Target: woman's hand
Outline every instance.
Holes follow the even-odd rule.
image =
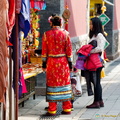
[[[43,72],[46,72],[46,62],[44,60],[42,63],[42,68]]]
[[[46,68],[42,68],[43,72],[46,72]]]

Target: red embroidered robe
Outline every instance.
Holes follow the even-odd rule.
[[[64,88],[65,86],[67,86],[67,85],[70,86],[70,70],[68,65],[68,58],[71,58],[71,55],[72,55],[72,45],[71,45],[70,37],[68,35],[66,35],[67,33],[59,28],[53,28],[52,30],[50,30],[44,33],[43,38],[42,38],[42,57],[47,59],[47,72],[46,71],[47,81],[46,81],[47,83],[46,83],[47,87],[50,87],[50,89],[47,91],[47,95],[49,96],[49,98],[47,98],[47,101],[57,101],[57,100],[60,101],[64,99],[64,100],[70,99],[66,97],[65,96],[66,93],[65,93],[63,91],[61,92],[61,90],[59,89]],[[58,97],[59,96],[57,92],[60,90],[61,94],[60,97],[62,94],[64,94],[64,97],[61,97],[62,98]],[[55,97],[56,93],[58,98],[60,98],[59,100],[57,98],[55,98],[54,99],[50,97],[49,95],[51,95],[52,96],[53,95]],[[68,91],[65,91],[68,92],[69,95],[71,92],[70,88],[67,89]],[[48,91],[49,91],[49,95],[48,95]],[[51,89],[52,87],[53,89]],[[54,88],[56,88],[55,90]],[[51,90],[50,92],[49,90]]]

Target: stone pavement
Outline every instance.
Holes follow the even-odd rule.
[[[93,96],[87,96],[86,89],[86,87],[83,83],[82,87],[83,91],[83,95],[80,97],[78,97],[74,103],[74,110],[71,115],[58,115],[55,117],[46,117],[42,116],[42,115],[47,112],[43,109],[47,106],[47,103],[45,101],[45,96],[36,96],[36,98],[34,101],[31,96],[31,98],[25,102],[25,106],[23,107],[20,106],[19,109],[19,120],[120,120],[120,58],[117,58],[117,59],[108,63],[106,63],[105,71],[106,73],[106,77],[102,78],[103,96],[105,107],[103,107],[99,109],[88,109],[85,107],[93,102]],[[60,112],[59,110],[58,112]]]

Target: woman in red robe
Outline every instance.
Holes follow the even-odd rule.
[[[61,18],[58,16],[54,16],[56,17],[51,18],[52,27],[51,30],[45,32],[42,38],[42,57],[43,63],[42,67],[46,72],[46,79],[47,77],[46,84],[46,88],[47,86],[46,93],[46,101],[50,103],[49,104],[47,115],[56,115],[57,109],[57,102],[60,101],[62,102],[62,107],[63,109],[62,114],[70,114],[71,112],[71,101],[70,103],[71,97],[71,89],[70,76],[70,72],[72,69],[72,64],[71,60],[72,52],[72,46],[70,38],[67,32],[62,29],[61,28]]]

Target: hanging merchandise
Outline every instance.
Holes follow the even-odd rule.
[[[20,24],[20,39],[22,44],[21,46],[22,64],[22,68],[20,68],[21,74],[20,72],[19,87],[19,96],[21,100],[23,96],[21,96],[22,94],[27,92],[27,94],[24,94],[24,97],[32,93],[33,94],[34,94],[35,84],[32,83],[35,82],[35,77],[32,76],[35,76],[41,72],[41,66],[42,62],[40,54],[37,54],[37,55],[32,51],[36,51],[34,50],[38,49],[40,36],[40,18],[39,11],[41,10],[45,10],[46,6],[45,1],[42,1],[30,0],[30,4],[25,0],[21,0],[23,1],[22,5],[22,9],[20,13],[19,20],[20,18],[19,26]],[[30,26],[29,27],[28,26],[29,30],[24,29],[24,27],[28,25],[28,22]],[[27,90],[25,87],[25,83],[26,84]],[[25,7],[27,6],[28,8]],[[28,6],[29,4],[29,8]],[[29,14],[28,12],[29,10]],[[24,81],[25,79],[25,82]]]
[[[33,45],[32,45],[34,49],[38,49],[39,45],[40,34],[39,30],[40,32],[40,22],[39,24],[40,18],[39,11],[41,10],[45,10],[46,8],[46,2],[43,0],[30,0],[30,17],[31,29],[31,33],[33,36]]]
[[[44,0],[35,0],[35,4],[34,8],[38,10],[45,10],[46,8],[46,4]]]
[[[35,11],[44,10],[46,9],[46,2],[43,0],[30,0],[31,8],[33,8]]]
[[[8,29],[8,33],[9,37],[10,37],[12,30],[13,27],[15,23],[15,0],[9,0],[9,9],[8,14],[9,18]]]
[[[24,33],[24,38],[26,38],[30,29],[30,2],[27,0],[22,0],[21,10],[19,16],[19,21],[20,31],[23,31]]]
[[[19,73],[20,73],[20,77],[19,88],[19,99],[23,93],[27,93],[28,92],[26,86],[25,82],[22,68],[20,68]]]
[[[6,20],[7,15],[8,15],[6,11],[8,11],[8,7],[7,7],[8,5],[7,0],[0,0],[0,26],[1,24],[0,29],[0,64],[1,62],[0,67],[0,102],[3,102],[5,106],[5,95],[8,83],[7,80],[8,82],[7,78],[8,68],[7,62],[8,54],[7,48],[6,39],[8,37],[6,33],[7,33],[7,27],[6,22],[7,24],[7,18]]]
[[[7,25],[8,33],[8,37],[7,42],[8,46],[13,46],[12,43],[9,42],[9,38],[11,37],[11,33],[14,25],[15,23],[15,0],[9,0],[9,4],[8,17]]]
[[[62,15],[62,16],[65,22],[65,30],[69,31],[68,30],[68,21],[70,17],[70,12],[68,8],[68,4],[67,6],[66,4],[65,9]]]
[[[30,30],[30,2],[27,0],[22,0],[21,8],[19,16],[19,32],[24,34],[19,34],[21,35],[20,38],[19,44],[20,46],[19,45],[20,50],[19,59],[19,79],[18,83],[19,87],[19,97],[21,97],[22,93],[25,93],[28,92],[23,89],[25,88],[26,90],[26,86],[24,80],[23,73],[22,75],[23,71],[22,66],[22,61],[23,63],[22,58],[23,58],[21,52],[22,50],[21,45],[22,47],[21,42],[22,44],[21,40],[27,37],[28,34]],[[23,55],[26,57],[26,54]]]
[[[30,0],[31,8],[34,8],[34,0]]]
[[[39,33],[40,25],[39,23],[40,19],[40,15],[37,14],[37,10],[35,13],[34,9],[31,9],[31,32],[33,36],[33,45],[35,49],[38,49],[39,43],[40,31]]]
[[[22,0],[16,0],[16,4],[15,9],[16,14],[19,14],[20,13]]]

